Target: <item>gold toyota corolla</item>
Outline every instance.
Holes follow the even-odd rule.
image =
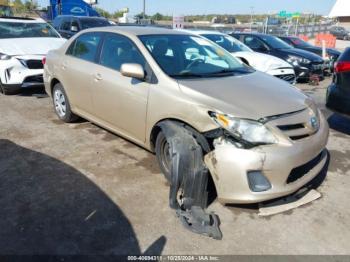
[[[203,150],[202,159],[214,182],[219,200],[224,203],[254,203],[276,198],[293,193],[313,179],[325,165],[327,158],[326,145],[329,132],[327,122],[312,100],[287,83],[264,73],[258,72],[243,64],[219,46],[201,37],[187,33],[166,29],[146,27],[108,27],[83,31],[68,41],[62,48],[50,52],[46,59],[44,78],[46,92],[52,97],[55,110],[59,118],[66,122],[72,122],[80,116],[133,142],[155,153],[162,171],[169,180],[172,175],[172,144],[169,140],[171,133],[185,131],[193,137]],[[167,133],[166,127],[163,123],[172,123],[178,127]]]

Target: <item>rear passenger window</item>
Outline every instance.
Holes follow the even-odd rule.
[[[60,30],[69,31],[70,29],[70,23],[71,25],[70,19],[64,19],[62,22],[60,29]]]
[[[87,33],[78,37],[71,45],[68,49],[66,54],[69,55],[73,56],[77,58],[92,62],[96,61],[95,60],[98,49],[98,46],[101,39],[101,34],[99,33]]]
[[[107,34],[104,41],[101,52],[100,60],[100,64],[104,66],[115,70],[120,71],[121,65],[125,63],[134,63],[142,65],[144,67],[146,62],[144,58],[138,49],[132,41],[126,37],[116,34]]]

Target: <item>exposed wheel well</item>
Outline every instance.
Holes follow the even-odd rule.
[[[152,152],[155,152],[155,146],[158,134],[162,131],[160,124],[161,123],[165,121],[171,121],[183,126],[184,128],[188,130],[192,133],[194,138],[198,143],[201,147],[203,151],[203,156],[210,152],[212,149],[211,143],[203,134],[193,127],[187,123],[183,121],[176,119],[164,119],[160,121],[153,127],[153,128],[151,132],[150,139]],[[207,183],[208,197],[208,205],[212,203],[217,197],[217,193],[216,186],[213,179],[211,174],[209,170],[208,185]]]
[[[202,147],[204,151],[208,151],[209,146],[208,142],[204,136],[197,130],[192,126],[185,122],[177,119],[164,119],[160,121],[153,127],[150,137],[151,149],[153,153],[155,149],[155,145],[158,134],[161,132],[161,129],[159,125],[161,122],[168,121],[172,121],[184,126],[184,127],[188,129],[193,133],[196,140],[201,140],[199,141],[198,141]]]
[[[55,78],[53,79],[52,79],[50,87],[50,91],[52,95],[52,93],[53,89],[56,84],[61,82],[57,79]]]

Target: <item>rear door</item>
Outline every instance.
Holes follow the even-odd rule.
[[[148,96],[150,85],[149,81],[142,81],[132,78],[123,76],[119,71],[123,63],[133,63],[140,64],[145,70],[149,77],[152,73],[148,71],[145,59],[132,40],[122,35],[113,33],[106,33],[101,49],[99,64],[99,68],[95,70],[94,85],[92,88],[92,93],[94,108],[97,117],[103,120],[107,125],[117,129],[120,133],[137,140],[141,142],[145,141],[145,136],[147,109]]]
[[[73,107],[81,112],[93,115],[92,100],[91,95],[94,84],[94,75],[99,66],[96,62],[98,55],[98,50],[102,37],[102,33],[96,32],[81,34],[71,45],[68,49],[65,56],[61,59],[61,68],[60,79],[67,93],[69,99]]]

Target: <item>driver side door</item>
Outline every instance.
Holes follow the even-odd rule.
[[[147,109],[148,96],[150,85],[149,81],[145,81],[123,76],[120,71],[122,65],[126,63],[131,63],[140,64],[145,70],[147,75],[151,75],[151,72],[147,72],[148,68],[145,59],[132,40],[122,35],[114,33],[106,33],[100,51],[99,65],[94,72],[94,87],[92,90],[92,95],[94,111],[95,116],[101,121],[103,125],[116,131],[122,135],[139,142],[144,142],[145,136]]]

